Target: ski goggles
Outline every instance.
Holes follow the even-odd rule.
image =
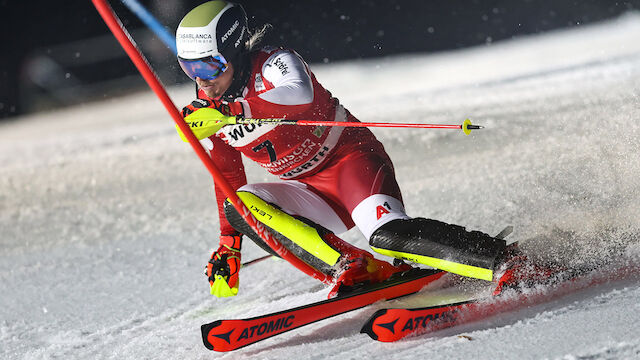
[[[185,59],[178,56],[178,61],[180,66],[187,76],[194,80],[198,77],[204,80],[213,80],[220,76],[228,67],[228,63],[222,55],[215,56],[211,56],[197,59]]]

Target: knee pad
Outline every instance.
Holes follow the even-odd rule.
[[[229,201],[227,198],[224,203],[224,213],[227,220],[234,229],[247,237],[251,240],[258,246],[265,251],[271,255],[279,257],[279,255],[264,242],[246,222]]]

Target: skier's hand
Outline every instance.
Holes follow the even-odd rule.
[[[224,126],[230,123],[235,123],[235,118],[223,114],[217,109],[218,103],[203,99],[196,99],[190,104],[186,106],[182,109],[182,114],[185,120],[198,140],[210,137],[220,130]],[[178,126],[176,124],[176,129],[182,140],[188,143],[188,141]]]
[[[203,108],[207,108],[214,109],[226,116],[243,115],[243,111],[242,104],[238,102],[229,102],[212,99],[213,100],[201,99],[196,99],[182,109],[182,114],[184,118],[196,111]]]
[[[235,234],[233,235],[222,235],[220,239],[220,245],[217,251],[213,253],[205,269],[205,274],[208,278],[210,284],[211,294],[217,297],[228,297],[237,295],[238,291],[239,281],[238,275],[241,264],[241,255],[240,251],[241,243],[241,234]]]
[[[218,102],[214,100],[215,101],[211,101],[204,99],[196,99],[182,109],[182,113],[183,117],[186,117],[196,111],[202,108],[207,108],[218,109]]]

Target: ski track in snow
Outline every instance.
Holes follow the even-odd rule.
[[[0,283],[0,359],[37,359],[284,358],[295,354],[299,360],[326,358],[357,359],[366,357],[448,359],[624,359],[639,358],[640,288],[635,278],[583,290],[554,300],[477,322],[392,344],[376,343],[358,332],[364,320],[384,303],[313,324],[230,354],[211,353],[202,346],[199,325],[221,318],[248,317],[324,299],[329,289],[300,274],[284,262],[271,259],[254,265],[241,272],[241,292],[234,300],[210,297],[202,270],[217,240],[218,224],[210,177],[188,146],[178,140],[171,121],[154,95],[147,91],[136,96],[91,103],[0,123]],[[509,241],[519,240],[531,256],[559,259],[576,266],[587,263],[639,263],[640,165],[638,138],[640,134],[640,14],[630,13],[617,20],[446,53],[404,56],[312,66],[319,80],[357,117],[364,121],[460,123],[467,117],[487,128],[465,136],[456,131],[392,129],[374,129],[394,161],[409,215],[435,218],[494,234],[509,224],[516,228]],[[168,89],[177,105],[190,102],[193,88],[188,86]],[[246,164],[250,182],[275,181],[254,164]],[[245,261],[264,255],[260,249],[245,240],[243,255]],[[368,242],[352,230],[343,237],[364,248]],[[411,297],[391,303],[410,304]]]

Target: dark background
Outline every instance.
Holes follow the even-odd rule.
[[[252,28],[269,22],[273,26],[264,43],[289,46],[295,49],[310,63],[382,56],[400,53],[431,52],[492,43],[499,40],[561,28],[577,26],[617,16],[627,11],[640,9],[640,0],[617,1],[605,0],[465,0],[406,0],[282,1],[238,1],[245,6]],[[0,118],[119,96],[144,89],[146,85],[113,37],[89,0],[68,2],[0,0],[0,17],[2,53],[0,60]],[[120,1],[112,0],[111,4],[158,74],[165,85],[189,81],[177,66],[173,55]],[[202,1],[149,0],[141,2],[173,33],[182,16]]]

